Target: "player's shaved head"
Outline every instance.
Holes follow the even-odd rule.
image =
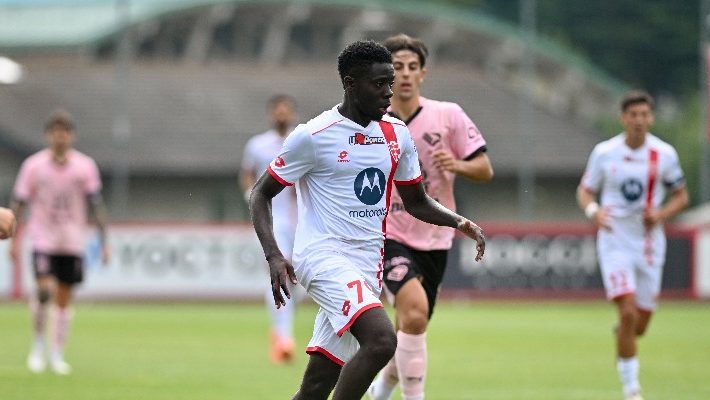
[[[371,40],[365,41],[358,41],[349,45],[342,51],[338,57],[338,70],[342,81],[347,75],[356,78],[362,76],[372,64],[392,63],[391,53],[383,46]]]
[[[409,50],[418,55],[421,67],[425,66],[427,55],[428,57],[428,50],[424,43],[420,39],[411,37],[403,33],[387,38],[382,44],[393,54],[402,50]]]

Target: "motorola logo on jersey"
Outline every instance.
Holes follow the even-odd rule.
[[[643,192],[643,184],[637,179],[633,178],[629,178],[624,181],[621,185],[621,191],[626,200],[630,202],[633,202],[637,200],[642,196]]]
[[[385,174],[380,170],[372,167],[363,170],[355,177],[354,188],[355,194],[362,203],[369,205],[376,205],[382,198],[386,188]]]
[[[349,144],[354,145],[364,145],[381,144],[385,144],[385,137],[372,137],[359,132],[352,136],[349,137]]]

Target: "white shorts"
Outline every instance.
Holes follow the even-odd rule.
[[[661,282],[666,251],[666,239],[662,227],[657,227],[646,233],[637,217],[612,220],[612,231],[600,229],[597,236],[597,248],[602,277],[608,299],[615,299],[627,294],[635,294],[637,306],[642,310],[653,311],[657,308],[657,301],[661,288]]]
[[[308,354],[319,352],[341,366],[349,361],[359,348],[359,344],[348,330],[355,321],[363,312],[372,308],[382,307],[379,297],[381,290],[381,252],[356,250],[347,255],[333,251],[320,251],[313,253],[296,263],[295,270],[297,277],[308,293],[320,307],[315,320],[313,335],[306,350]]]

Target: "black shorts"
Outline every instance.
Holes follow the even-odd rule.
[[[33,252],[33,267],[34,273],[37,278],[45,276],[54,276],[60,282],[69,285],[77,284],[83,281],[83,262],[82,258],[74,255],[53,255],[37,252]]]
[[[396,295],[400,288],[409,280],[413,278],[419,279],[426,293],[429,306],[429,320],[433,313],[441,282],[442,282],[447,262],[448,250],[436,250],[424,251],[416,250],[396,241],[387,239],[384,248],[384,269],[383,280],[388,290]]]

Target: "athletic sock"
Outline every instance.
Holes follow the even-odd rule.
[[[618,358],[617,363],[617,369],[622,384],[624,395],[629,396],[640,392],[640,384],[638,379],[639,371],[639,363],[636,356],[628,358]]]
[[[397,349],[395,353],[395,357],[403,399],[408,400],[420,400],[424,398],[424,386],[426,375],[427,363],[426,334],[412,335],[400,331],[397,333],[398,341]]]
[[[70,324],[72,317],[71,309],[68,307],[55,307],[54,310],[54,320],[53,318],[54,325],[52,347],[52,355],[61,359],[63,359],[64,349],[69,333]]]
[[[34,346],[44,346],[44,339],[46,328],[46,323],[48,306],[46,302],[44,303],[41,302],[33,295],[30,300],[30,308],[32,319],[32,327],[35,338]]]
[[[393,357],[381,371],[371,385],[370,391],[368,393],[370,396],[369,400],[389,400],[398,382],[397,372],[395,359]]]

